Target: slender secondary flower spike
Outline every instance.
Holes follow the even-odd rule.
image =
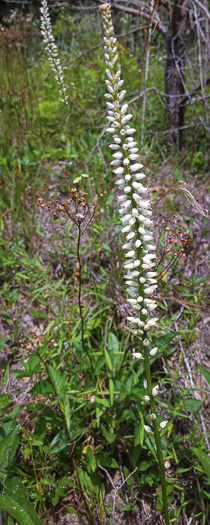
[[[121,70],[118,57],[117,43],[112,22],[110,4],[105,2],[100,8],[103,16],[105,57],[106,67],[106,81],[107,90],[106,96],[108,126],[106,130],[111,136],[111,147],[113,159],[111,163],[116,179],[116,185],[121,194],[118,198],[120,206],[119,211],[123,227],[121,232],[125,234],[126,241],[123,247],[125,251],[125,261],[124,266],[128,297],[128,301],[135,313],[127,319],[133,334],[138,336],[142,346],[141,351],[133,352],[133,357],[137,359],[144,359],[146,376],[144,386],[147,390],[147,394],[142,399],[150,404],[150,418],[153,428],[148,425],[144,425],[145,431],[149,433],[154,432],[159,463],[163,500],[163,507],[166,525],[169,523],[165,476],[165,470],[161,446],[160,430],[164,425],[159,426],[157,422],[155,400],[159,393],[159,385],[152,386],[150,367],[150,359],[156,355],[157,348],[150,349],[150,328],[156,326],[158,319],[151,317],[151,313],[157,306],[152,296],[157,287],[157,283],[155,266],[156,248],[153,242],[152,222],[151,217],[152,213],[147,191],[142,182],[145,176],[138,152],[137,143],[134,138],[135,130],[130,123],[132,115],[129,111],[128,104],[123,101],[127,90],[121,89],[124,82],[121,78]]]
[[[54,37],[52,33],[52,29],[48,6],[46,0],[41,0],[42,7],[40,8],[41,16],[41,33],[43,37],[43,40],[48,57],[48,60],[51,68],[55,75],[55,78],[58,84],[59,88],[59,92],[61,96],[61,101],[68,105],[68,97],[66,94],[66,87],[64,83],[64,78],[63,69],[61,65],[60,60],[58,56],[58,52]]]

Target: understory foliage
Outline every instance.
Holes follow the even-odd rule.
[[[210,462],[207,454],[208,438],[206,427],[207,396],[210,374],[207,364],[206,305],[206,236],[208,232],[205,207],[208,136],[201,126],[185,133],[185,144],[182,152],[174,152],[164,133],[167,125],[167,117],[154,89],[147,98],[144,131],[142,136],[141,105],[137,98],[139,86],[139,57],[143,44],[142,35],[135,55],[129,34],[132,18],[122,13],[114,14],[116,33],[125,34],[116,45],[127,92],[122,104],[135,99],[121,114],[133,117],[137,137],[143,137],[140,162],[132,150],[127,164],[143,163],[154,216],[145,197],[141,200],[144,222],[153,221],[156,275],[148,275],[153,269],[145,267],[147,281],[139,281],[144,301],[149,287],[158,323],[149,319],[147,308],[143,313],[143,326],[135,327],[133,306],[143,303],[135,298],[137,274],[129,277],[124,285],[125,253],[135,251],[133,246],[122,247],[134,224],[123,223],[122,205],[116,199],[116,176],[120,176],[120,148],[107,148],[110,142],[106,127],[104,94],[106,89],[106,67],[103,54],[101,17],[96,11],[75,13],[64,7],[50,9],[53,52],[59,72],[52,71],[48,48],[42,43],[39,14],[34,8],[25,13],[18,10],[9,11],[0,28],[1,67],[0,238],[0,328],[1,416],[0,439],[0,521],[4,524],[35,525],[71,523],[71,514],[83,516],[89,524],[114,524],[120,518],[122,523],[143,523],[150,518],[161,524],[162,499],[155,437],[148,429],[148,385],[145,381],[145,360],[134,357],[142,351],[140,337],[149,331],[148,350],[154,388],[161,385],[157,391],[158,409],[154,419],[161,430],[161,449],[167,469],[167,495],[170,523],[183,524],[191,520],[194,525],[208,523]],[[164,91],[164,72],[161,62],[165,60],[162,37],[155,30],[151,36],[148,88],[154,86],[158,76],[159,90]],[[138,271],[140,258],[147,267],[153,259],[143,252],[139,256],[129,253],[127,272]],[[135,238],[135,249],[146,249],[151,240],[141,224],[140,238]],[[141,179],[132,175],[132,199],[142,188]],[[192,193],[189,204],[180,188],[191,190],[202,207],[196,207]],[[190,122],[192,110],[189,106],[186,112],[186,122]],[[138,175],[142,174],[140,167],[130,170]],[[121,125],[129,126],[129,118]],[[131,301],[126,301],[129,290]]]

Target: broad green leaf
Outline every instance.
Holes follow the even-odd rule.
[[[101,424],[101,428],[107,442],[111,444],[112,443],[115,441],[116,437],[117,437],[112,428],[111,428],[109,433],[104,426],[104,425]]]
[[[108,350],[111,351],[113,350],[114,352],[118,352],[119,348],[119,344],[116,336],[111,331],[108,336]]]
[[[0,341],[0,352],[9,338],[7,337],[3,338],[1,338]]]
[[[0,466],[3,465],[6,459],[6,454],[9,448],[10,449],[12,447],[16,439],[17,435],[18,427],[17,427],[6,435],[0,442]]]
[[[66,382],[66,373],[59,370],[49,365],[48,366],[48,370],[50,377],[51,380],[53,384],[57,394],[60,395],[64,394],[65,388],[64,386]]]
[[[105,467],[114,468],[119,468],[119,466],[115,458],[114,458],[107,456],[109,455],[103,454],[103,456],[98,455],[97,458],[99,466],[100,465],[105,468]]]
[[[28,495],[26,487],[22,484],[18,478],[15,477],[8,480],[7,481],[7,487],[5,495],[9,497],[20,505],[21,508],[29,515],[31,520],[34,525],[41,525],[40,519],[39,518],[34,508],[30,502],[29,503]],[[23,523],[25,525],[25,521],[20,521],[20,525]]]
[[[40,418],[36,424],[33,435],[33,439],[39,440],[42,444],[44,442],[45,434],[46,436],[47,427],[47,423],[45,417],[41,416],[40,417]]]
[[[13,321],[11,317],[8,313],[9,312],[4,311],[0,311],[0,314],[2,318],[6,320],[7,323],[11,324]]]
[[[108,407],[110,406],[110,402],[108,400],[99,398],[100,397],[96,397],[95,399],[95,403],[98,404],[102,405],[107,408]]]
[[[200,401],[194,398],[186,398],[184,401],[184,406],[186,411],[189,412],[195,412],[200,409],[202,405],[202,401]]]
[[[98,374],[101,369],[104,365],[106,361],[105,357],[104,355],[100,355],[96,363],[95,368],[95,373]]]
[[[172,339],[173,339],[179,334],[176,332],[168,332],[170,333],[166,333],[160,336],[154,337],[152,343],[151,348],[155,346],[156,346],[159,348],[166,345],[170,343]]]
[[[17,502],[12,498],[8,496],[0,496],[0,509],[3,510],[7,511],[15,520],[17,520],[20,525],[34,525],[34,523],[31,519],[27,512],[25,512]]]
[[[132,509],[131,505],[130,504],[126,504],[124,508],[124,511],[126,511],[130,512]]]
[[[29,391],[29,393],[34,395],[37,394],[55,394],[55,392],[51,383],[50,383],[46,380],[41,380],[36,383],[35,384],[33,388]]]
[[[33,374],[36,373],[40,371],[40,358],[37,356],[39,355],[33,354],[29,359],[29,360],[24,363],[25,368],[28,373],[29,377],[32,377]]]
[[[18,502],[16,502],[14,498],[6,495],[2,496],[0,496],[0,509],[3,510],[7,511],[15,520],[17,520],[20,525],[41,525],[41,522],[37,515],[37,519],[35,522],[34,520],[27,511],[24,510]],[[31,508],[33,508],[32,505]]]
[[[205,368],[199,364],[198,363],[198,367],[203,374],[209,385],[210,385],[210,369]]]
[[[24,363],[25,369],[25,371],[17,369],[12,371],[11,374],[18,378],[27,377],[31,377],[36,373],[40,372],[40,358],[36,355],[35,354],[31,356],[29,360]]]
[[[83,489],[83,490],[86,489],[91,493],[92,493],[93,488],[91,479],[89,475],[79,467],[78,466],[78,470],[80,482]]]
[[[210,457],[203,451],[196,447],[193,447],[192,450],[194,453],[198,458],[201,463],[205,473],[210,480]]]
[[[0,410],[2,410],[2,408],[6,408],[7,407],[11,404],[12,400],[12,399],[11,395],[7,394],[0,394]]]
[[[149,467],[150,469],[153,464],[154,466],[154,462],[153,460],[149,460],[147,461],[143,461],[140,463],[139,470],[143,472],[144,471],[148,471]]]

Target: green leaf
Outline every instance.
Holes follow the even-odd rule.
[[[9,338],[7,337],[3,337],[5,338],[1,338],[0,341],[0,352],[2,350],[5,344]]]
[[[143,445],[144,437],[144,428],[142,424],[137,424],[134,431],[134,446]]]
[[[114,468],[119,468],[119,466],[117,462],[114,458],[107,456],[109,455],[103,454],[103,456],[98,455],[97,457],[98,463],[99,464],[105,468],[105,467]]]
[[[45,380],[39,380],[34,386],[29,392],[29,393],[34,395],[37,394],[53,394],[55,393],[52,384]]]
[[[186,411],[189,412],[195,412],[200,409],[202,405],[202,401],[200,401],[194,398],[186,398],[184,401],[184,406]]]
[[[6,323],[7,321],[10,325],[13,321],[11,317],[8,313],[9,312],[4,311],[0,311],[0,314],[2,318],[6,320]]]
[[[106,361],[105,358],[105,356],[104,355],[100,355],[96,363],[95,368],[95,373],[98,374],[101,369],[104,365]]]
[[[110,356],[107,350],[105,348],[105,354],[106,362],[108,366],[108,367],[110,370],[111,372],[113,369],[112,363],[110,357]]]
[[[130,504],[126,504],[124,508],[124,511],[126,511],[130,512],[132,509],[131,505]]]
[[[203,374],[209,385],[210,385],[210,369],[205,368],[199,364],[198,363],[198,367]]]
[[[28,372],[22,370],[16,369],[11,371],[11,375],[15,376],[16,378],[20,378],[29,377],[29,376]]]
[[[107,442],[111,444],[112,443],[114,442],[116,438],[116,434],[114,434],[114,430],[111,428],[109,433],[104,426],[104,425],[101,424],[101,428]]]
[[[40,443],[43,444],[47,429],[47,423],[45,417],[41,416],[37,423],[34,430],[33,437],[34,440],[38,440],[42,442]],[[33,440],[33,444],[35,444],[34,442]]]
[[[98,404],[99,404],[107,408],[108,407],[110,406],[110,402],[108,400],[99,398],[100,397],[96,397],[95,399],[95,403]]]
[[[96,460],[94,455],[92,451],[91,445],[89,445],[85,448],[87,448],[86,454],[87,458],[87,468],[89,473],[91,474],[91,472],[95,472],[97,468]]]
[[[119,348],[119,344],[116,336],[111,331],[108,336],[108,350],[111,351],[113,350],[114,352],[118,352]]]
[[[29,515],[27,511],[26,512],[19,503],[12,497],[5,495],[4,496],[0,496],[0,509],[2,510],[6,510],[14,519],[18,521],[20,525],[41,525],[41,522],[37,515],[37,518],[35,522],[32,516],[31,518],[31,514]],[[33,509],[34,508],[30,505],[31,509]]]
[[[16,439],[17,435],[18,427],[16,427],[16,428],[7,434],[0,442],[0,466],[3,465],[6,460],[6,454],[9,448],[10,449],[12,447]]]
[[[7,407],[11,404],[12,400],[12,399],[11,395],[7,394],[1,394],[0,397],[0,410],[2,410],[2,409]]]
[[[195,447],[193,447],[192,450],[196,456],[197,456],[203,467],[203,469],[208,478],[210,479],[210,457],[203,451]]]
[[[40,358],[35,354],[31,356],[29,360],[24,363],[25,369],[27,371],[16,369],[11,372],[15,377],[20,378],[27,377],[31,377],[36,373],[40,372]]]
[[[66,373],[59,370],[49,365],[48,366],[48,370],[50,377],[51,380],[55,388],[57,394],[60,395],[64,394],[65,390],[64,385],[66,385]]]
[[[114,393],[114,384],[112,379],[109,379],[109,386],[110,402],[111,406],[113,405]]]
[[[33,354],[29,359],[29,360],[24,363],[25,368],[28,373],[29,377],[32,377],[34,373],[36,373],[40,371],[40,358],[37,356],[39,355]]]
[[[177,332],[171,332],[164,334],[160,336],[154,337],[152,343],[151,348],[155,346],[156,346],[159,348],[168,344],[171,340],[175,338],[178,334]]]
[[[67,511],[71,514],[78,514],[78,512],[74,507],[70,506],[66,506]]]
[[[134,486],[134,482],[135,483],[133,475],[131,475],[127,480],[126,482],[128,486]],[[126,466],[123,466],[123,473],[125,478],[126,478],[131,474]]]

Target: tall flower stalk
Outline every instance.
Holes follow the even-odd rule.
[[[126,235],[126,242],[123,247],[125,251],[125,259],[124,268],[126,272],[125,276],[129,303],[133,307],[134,315],[127,318],[133,334],[137,335],[141,343],[141,352],[134,352],[134,357],[138,359],[144,359],[145,365],[145,374],[144,385],[146,392],[144,399],[150,406],[150,425],[144,425],[145,431],[154,434],[159,465],[163,502],[163,510],[166,524],[169,524],[165,474],[165,469],[171,467],[168,461],[164,462],[162,453],[160,433],[166,426],[167,421],[163,421],[159,426],[157,422],[156,407],[155,399],[159,392],[159,385],[153,385],[151,375],[150,360],[156,353],[158,348],[149,349],[150,343],[150,329],[157,325],[158,319],[151,317],[151,313],[157,306],[152,296],[157,287],[157,273],[155,269],[156,248],[153,242],[152,223],[151,217],[152,213],[150,203],[147,197],[147,188],[141,183],[145,178],[139,158],[137,143],[134,139],[135,129],[131,127],[129,123],[132,117],[128,110],[128,104],[123,102],[126,92],[122,87],[124,82],[121,78],[121,71],[118,58],[117,43],[112,22],[110,4],[105,2],[101,7],[103,18],[106,71],[106,77],[107,93],[105,94],[108,111],[107,117],[109,125],[106,131],[111,134],[113,138],[110,147],[113,152],[113,159],[111,163],[116,179],[116,184],[122,193],[118,198],[120,209],[121,221],[123,225],[122,233]]]
[[[43,42],[48,56],[48,60],[51,68],[55,75],[55,78],[58,84],[59,88],[59,92],[61,96],[61,101],[68,105],[68,97],[66,94],[66,87],[64,82],[64,78],[63,69],[61,65],[60,60],[58,56],[58,51],[53,34],[52,33],[52,29],[48,6],[46,0],[42,0],[41,3],[42,5],[40,9],[41,15],[41,33],[43,37]]]

